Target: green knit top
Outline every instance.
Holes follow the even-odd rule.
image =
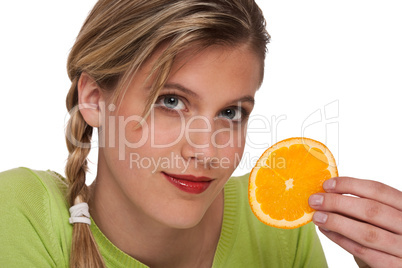
[[[49,170],[45,171],[38,171],[25,168],[18,168],[0,173],[0,267],[68,267],[72,235],[72,226],[69,222],[69,208],[66,198],[67,187],[66,180],[58,174]],[[224,187],[224,216],[220,239],[214,257],[213,268],[226,267],[327,267],[323,251],[314,227],[311,223],[293,230],[283,230],[267,226],[260,222],[253,214],[248,204],[247,191],[248,175],[240,177],[232,177]],[[91,229],[107,267],[147,267],[113,245],[97,226],[91,218]]]

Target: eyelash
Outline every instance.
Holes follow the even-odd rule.
[[[233,109],[241,113],[241,119],[239,120],[234,120],[228,119],[231,120],[232,122],[239,123],[240,123],[247,120],[249,118],[250,114],[246,109],[240,106],[230,106],[232,107],[228,107],[222,110],[222,112],[229,109]]]
[[[169,94],[160,95],[157,99],[155,103],[155,104],[159,104],[158,108],[160,108],[167,112],[177,114],[177,110],[175,109],[169,108],[164,105],[165,104],[160,104],[161,101],[166,98],[169,97],[178,99],[180,101],[186,106],[186,104],[187,100],[184,98],[176,94],[172,93],[167,93]]]
[[[159,96],[156,101],[155,104],[160,104],[160,105],[157,107],[169,113],[176,114],[178,110],[166,107],[165,105],[159,103],[163,100],[168,97],[175,98],[186,106],[187,101],[188,100],[183,97],[174,93],[168,93]],[[241,119],[239,120],[235,120],[227,119],[230,120],[234,123],[241,123],[249,118],[250,114],[250,112],[246,109],[240,106],[231,106],[229,107],[223,108],[219,114],[229,109],[232,109],[236,111],[241,113]],[[184,109],[187,110],[187,109],[188,108]]]

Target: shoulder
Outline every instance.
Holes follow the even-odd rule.
[[[34,187],[34,190],[41,190],[52,189],[55,187],[61,191],[65,191],[67,188],[67,184],[65,180],[62,176],[55,172],[49,170],[43,171],[33,170],[28,168],[22,167],[17,168],[1,172],[0,173],[0,184],[1,186],[0,191],[6,192],[9,190],[20,191],[25,192],[29,192],[30,190],[28,186]]]
[[[9,170],[0,173],[0,194],[2,202],[0,204],[0,213],[2,216],[0,219],[0,240],[7,242],[0,245],[0,252],[7,252],[7,256],[0,257],[0,266],[4,265],[30,265],[37,264],[42,266],[57,263],[63,263],[66,258],[65,253],[69,253],[68,237],[72,235],[68,221],[69,213],[65,195],[68,187],[64,179],[56,173],[51,171],[41,171],[24,168],[18,168]]]
[[[50,170],[44,171],[35,170],[23,167],[22,167],[0,172],[0,193],[5,203],[17,205],[19,203],[28,203],[47,202],[51,199],[60,202],[64,202],[68,187],[66,180],[59,174]],[[0,205],[4,207],[4,203]]]
[[[54,210],[62,210],[67,208],[66,194],[68,187],[64,178],[55,172],[49,170],[45,171],[34,170],[27,168],[22,167],[14,169],[8,170],[0,173],[0,196],[2,197],[2,201],[0,205],[0,210],[7,214],[12,210],[15,212],[9,217],[27,213],[31,216],[37,215],[37,214],[45,218],[44,215],[49,215],[50,212]]]

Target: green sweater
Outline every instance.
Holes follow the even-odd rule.
[[[72,227],[68,220],[70,216],[66,199],[67,184],[64,178],[52,171],[38,171],[25,168],[18,168],[0,173],[0,267],[68,267],[69,263],[70,246],[72,237]],[[220,240],[214,258],[213,267],[309,267],[318,268],[327,266],[320,242],[315,231],[315,227],[311,223],[295,230],[285,230],[269,227],[260,222],[253,214],[248,204],[247,191],[248,175],[240,177],[234,177],[229,180],[224,189],[224,217]],[[92,219],[91,229],[105,261],[108,267],[147,267],[123,252],[110,242],[103,234]]]

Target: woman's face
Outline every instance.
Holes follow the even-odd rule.
[[[106,183],[111,202],[120,202],[129,213],[135,212],[137,220],[152,220],[174,228],[190,228],[199,223],[211,204],[222,190],[225,184],[239,163],[244,148],[247,119],[253,108],[255,93],[259,85],[261,70],[261,60],[245,47],[232,48],[212,47],[194,55],[191,51],[177,57],[165,87],[160,91],[159,96],[150,114],[139,128],[138,124],[143,113],[149,93],[150,81],[145,82],[155,59],[149,60],[132,79],[119,109],[113,110],[112,106],[106,107],[101,136],[105,144],[99,150],[98,178]]]

